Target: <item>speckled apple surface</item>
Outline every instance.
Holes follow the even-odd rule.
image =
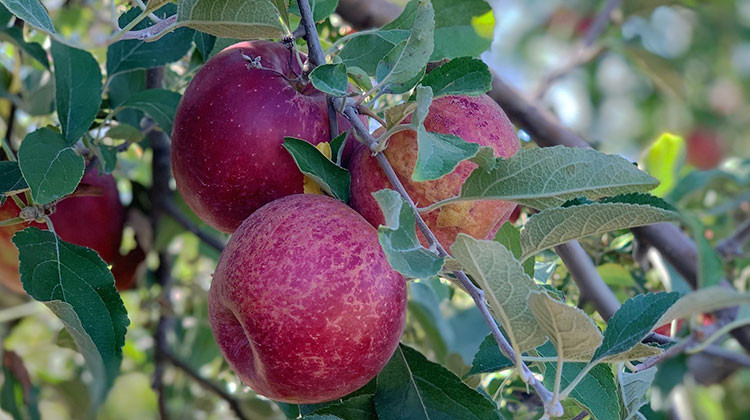
[[[324,195],[289,195],[267,204],[245,220],[232,236],[219,260],[209,295],[209,317],[213,333],[225,358],[241,380],[258,393],[275,400],[293,403],[316,403],[339,398],[361,387],[374,377],[388,361],[397,346],[405,325],[406,303],[405,280],[391,269],[379,244],[376,230],[358,214],[340,202]]]
[[[434,100],[424,123],[428,131],[456,135],[469,142],[492,147],[496,157],[510,157],[521,147],[510,121],[500,107],[487,94],[477,97],[455,96],[440,97]],[[491,238],[508,218],[516,206],[513,202],[496,201],[470,201],[450,204],[422,215],[427,224],[445,248],[449,250],[458,233],[465,233],[479,239]],[[424,182],[416,182],[411,180],[417,156],[417,141],[415,132],[410,130],[397,133],[390,138],[385,154],[407,191],[418,206],[423,207],[459,194],[464,181],[478,165],[465,160],[451,173],[437,180]],[[389,182],[368,149],[363,146],[356,150],[349,163],[352,180],[351,189],[351,206],[375,226],[385,224],[382,213],[371,193],[386,188],[392,188]],[[424,242],[422,235],[418,232],[420,239]]]
[[[82,185],[91,187],[91,193],[96,195],[65,198],[57,204],[55,213],[50,216],[56,232],[64,241],[94,249],[107,263],[113,262],[118,255],[122,237],[122,231],[125,219],[125,210],[120,201],[116,183],[112,175],[99,175],[96,168],[89,168],[81,180]],[[30,226],[46,229],[46,224],[24,223],[0,228],[0,282],[16,292],[23,293],[18,267],[18,252],[11,239],[16,232]],[[18,216],[20,208],[9,198],[0,209],[0,220]]]
[[[287,195],[303,192],[303,176],[289,154],[282,146],[284,137],[296,137],[314,144],[329,141],[330,135],[325,96],[310,84],[304,87],[296,86],[287,79],[295,79],[300,71],[296,60],[281,43],[266,41],[252,41],[234,44],[212,57],[197,73],[186,90],[176,113],[172,136],[172,166],[178,190],[192,210],[205,222],[217,229],[229,233],[233,232],[246,217],[266,203]],[[252,68],[244,56],[260,59],[261,68]],[[349,123],[339,118],[340,130],[350,129]],[[356,140],[352,137],[347,140],[347,151],[351,150]]]

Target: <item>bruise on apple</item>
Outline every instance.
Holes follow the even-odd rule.
[[[434,100],[424,123],[427,131],[456,135],[469,142],[491,147],[497,157],[511,157],[520,147],[513,126],[501,108],[486,94],[477,97],[457,96],[444,96]],[[465,233],[479,239],[492,238],[516,207],[515,203],[500,201],[477,201],[453,203],[422,215],[425,221],[444,247],[449,249],[458,233]],[[418,206],[423,207],[460,194],[462,183],[478,165],[468,161],[461,162],[453,172],[437,180],[422,182],[411,181],[411,176],[417,160],[417,143],[416,132],[408,130],[396,133],[390,139],[385,154],[409,194]],[[371,193],[392,187],[367,147],[357,148],[349,164],[352,179],[351,190],[351,205],[374,226],[385,224],[383,215]],[[422,243],[426,244],[421,232],[417,231]]]
[[[331,140],[325,95],[309,84],[303,84],[298,80],[301,70],[297,61],[290,51],[279,42],[251,41],[232,45],[211,58],[194,77],[185,92],[176,113],[172,137],[172,165],[177,187],[191,209],[204,221],[216,229],[229,233],[233,232],[248,215],[265,204],[283,196],[303,192],[303,176],[289,154],[282,146],[284,137],[293,137],[305,140],[314,145]],[[339,117],[339,129],[344,130],[351,128],[343,117]],[[347,149],[352,150],[355,139],[348,138]]]
[[[376,230],[358,214],[341,202],[325,196],[300,194],[285,197],[266,205],[251,215],[232,236],[218,263],[209,295],[209,317],[213,333],[227,361],[243,382],[260,394],[275,400],[293,403],[315,403],[337,399],[363,386],[377,374],[387,362],[397,346],[405,324],[406,294],[404,278],[391,268],[379,244]]]

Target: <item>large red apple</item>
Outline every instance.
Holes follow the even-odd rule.
[[[78,190],[85,190],[89,195],[68,197],[62,200],[57,204],[55,213],[50,216],[56,232],[64,241],[91,248],[97,252],[106,262],[111,263],[119,253],[125,214],[125,210],[120,201],[115,179],[110,175],[99,175],[96,169],[91,167],[83,177]],[[18,270],[18,252],[11,239],[16,232],[30,226],[35,226],[46,230],[46,225],[34,223],[24,223],[0,228],[0,282],[9,288],[20,293],[23,291]],[[0,209],[0,220],[17,217],[20,210],[12,200],[8,199]]]
[[[325,95],[309,84],[297,80],[301,71],[295,56],[280,43],[267,41],[250,41],[230,46],[210,59],[196,75],[186,90],[176,114],[172,136],[172,166],[178,189],[191,209],[205,222],[217,229],[231,233],[254,211],[270,201],[288,195],[303,192],[303,176],[282,144],[285,137],[296,137],[314,144],[329,141],[329,124]],[[339,125],[342,130],[350,129],[344,118],[339,118]],[[353,150],[355,140],[352,135],[347,141],[347,149]]]
[[[499,106],[487,95],[477,97],[455,96],[440,97],[433,101],[424,123],[427,131],[456,135],[469,142],[491,147],[497,157],[509,157],[519,149],[520,145],[511,122]],[[483,200],[450,204],[422,215],[426,222],[443,246],[449,249],[459,232],[465,233],[479,239],[492,238],[500,227],[510,216],[517,204],[508,202]],[[390,138],[385,154],[407,191],[418,206],[423,207],[459,194],[464,181],[478,165],[468,161],[463,162],[451,173],[437,180],[424,182],[417,182],[410,180],[417,158],[417,140],[415,131],[401,131]],[[384,224],[384,219],[378,204],[372,196],[372,192],[392,187],[368,149],[363,146],[356,150],[349,163],[352,180],[351,189],[351,206],[375,226]]]
[[[379,243],[376,230],[358,214],[346,205],[327,196],[298,194],[281,198],[266,205],[247,218],[233,234],[219,260],[209,295],[209,317],[214,336],[226,359],[242,381],[258,393],[275,400],[293,403],[316,403],[339,398],[363,386],[383,368],[396,348],[405,324],[406,296],[404,279],[390,267]]]

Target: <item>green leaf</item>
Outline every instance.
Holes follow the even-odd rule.
[[[378,234],[380,243],[390,264],[395,270],[408,277],[415,278],[427,278],[439,273],[444,263],[444,259],[421,245],[416,234],[416,220],[413,212],[396,191],[385,189],[372,193],[380,207],[387,225],[378,227]]]
[[[349,199],[350,179],[350,175],[347,170],[337,165],[320,152],[315,146],[303,140],[290,137],[285,137],[283,147],[288,151],[303,174],[310,177],[328,194],[346,203]]]
[[[11,22],[9,21],[13,18],[13,14],[6,8],[2,2],[0,2],[0,26],[6,26]]]
[[[20,169],[31,190],[32,198],[36,204],[47,204],[73,192],[82,177],[84,169],[84,159],[76,153],[60,134],[48,128],[41,128],[27,135],[21,144],[18,155]]]
[[[377,378],[377,390],[375,396],[375,401],[378,417],[382,420],[417,420],[440,419],[484,420],[499,419],[499,415],[495,406],[491,401],[466,385],[451,372],[439,365],[429,361],[417,351],[405,345],[401,344],[389,362],[379,374]]]
[[[478,165],[482,169],[486,171],[490,171],[496,167],[497,161],[492,148],[488,146],[480,146],[478,151],[476,155],[469,160]]]
[[[134,94],[138,92],[146,89],[146,70],[134,70],[116,75],[109,81],[108,95],[111,107],[113,109],[118,107]],[[139,127],[143,116],[143,112],[133,109],[125,109],[115,115],[115,119],[120,122],[128,124],[135,127]]]
[[[18,162],[12,161],[0,161],[0,196],[8,195],[16,193],[28,188],[28,186],[21,172]]]
[[[88,130],[97,114],[101,103],[102,83],[102,76],[97,62],[89,52],[73,48],[58,42],[52,39],[51,52],[53,58],[58,118],[62,126],[63,135],[69,144],[73,144]]]
[[[308,75],[314,87],[323,92],[332,96],[345,96],[347,93],[348,81],[346,65],[339,62],[339,64],[325,64],[317,67]]]
[[[491,39],[479,36],[471,24],[472,18],[483,15],[491,10],[487,2],[480,0],[463,0],[459,2],[452,0],[433,0],[435,11],[435,46],[429,61],[436,61],[446,58],[453,58],[463,56],[470,56],[477,57],[490,47]]]
[[[330,141],[331,153],[332,159],[335,159],[335,161],[339,166],[342,159],[342,155],[345,147],[349,132],[350,131],[346,131],[341,133],[336,137]]]
[[[405,82],[401,83],[392,83],[387,85],[383,87],[383,91],[390,94],[402,94],[407,92],[414,88],[422,79],[424,76],[426,71],[426,67],[423,67],[420,71],[416,73],[413,77]]]
[[[123,103],[118,107],[123,108],[133,108],[142,111],[150,116],[166,134],[171,135],[173,122],[181,97],[179,93],[163,89],[148,89],[136,93],[131,96]]]
[[[416,109],[413,114],[411,124],[416,128],[418,147],[417,159],[412,176],[412,180],[419,182],[438,179],[454,171],[460,162],[475,156],[479,149],[479,145],[475,143],[470,143],[454,135],[428,132],[423,123],[427,116],[432,99],[432,91],[430,87],[420,87],[416,90]]]
[[[532,293],[542,291],[539,287],[524,271],[519,261],[515,259],[510,251],[498,242],[475,239],[460,232],[451,248],[451,253],[454,257],[485,293],[490,309],[505,331],[514,349],[519,354],[543,344],[546,340],[545,334],[535,319],[527,303],[529,297]]]
[[[714,286],[697,290],[683,296],[668,309],[654,325],[659,326],[680,318],[685,318],[695,314],[712,312],[721,309],[739,305],[750,304],[750,293],[741,293],[734,289],[721,286]]]
[[[663,196],[673,188],[676,182],[677,172],[682,165],[685,158],[685,143],[682,137],[667,133],[664,133],[656,140],[646,152],[644,159],[644,165],[647,172],[659,180],[660,185],[654,189],[653,194],[659,196]]]
[[[679,220],[679,215],[675,212],[651,205],[616,202],[601,202],[567,207],[549,208],[531,216],[521,232],[520,239],[523,251],[520,258],[522,261],[542,251],[572,240],[583,238],[592,235],[599,235],[611,231],[662,222]]]
[[[311,415],[332,415],[345,420],[378,420],[375,411],[373,394],[358,395],[313,411]],[[302,418],[310,418],[309,415]]]
[[[24,51],[28,55],[36,60],[47,69],[50,67],[46,52],[40,44],[36,42],[25,42],[23,35],[23,30],[17,26],[11,26],[13,27],[0,28],[0,34],[9,39]]]
[[[275,6],[282,22],[286,30],[290,30],[289,9],[289,0],[271,0],[273,5]]]
[[[499,243],[512,252],[514,257],[520,260],[522,252],[520,237],[520,229],[517,228],[511,223],[507,221],[500,227],[493,240]],[[534,277],[535,262],[534,259],[527,259],[523,264],[524,272],[531,277]]]
[[[698,254],[698,267],[697,280],[700,288],[704,288],[719,285],[724,277],[724,270],[722,261],[715,249],[711,245],[705,236],[706,228],[697,217],[689,216],[685,218],[686,224],[689,228],[696,243]]]
[[[273,1],[265,0],[182,0],[178,3],[177,14],[177,23],[181,26],[188,26],[203,32],[219,37],[245,39],[257,39],[280,38],[287,34],[280,20],[280,14]]]
[[[359,87],[364,90],[368,90],[372,88],[372,83],[370,78],[364,70],[359,67],[353,66],[349,67],[346,67],[348,75],[354,82]]]
[[[657,371],[656,366],[639,372],[630,373],[624,372],[619,373],[620,390],[624,407],[626,411],[626,419],[637,419],[639,409],[650,401],[646,398],[646,394],[653,382]]]
[[[92,389],[94,407],[102,402],[118,373],[122,359],[122,349],[129,320],[123,303],[115,287],[113,277],[106,264],[93,250],[65,242],[51,232],[32,227],[16,233],[12,239],[19,251],[21,281],[26,292],[35,299],[44,303],[60,318],[79,347],[94,378]]]
[[[194,35],[193,40],[204,61],[207,61],[210,53],[214,47],[216,40],[215,36],[198,31],[195,31]]]
[[[161,7],[170,1],[171,0],[148,0],[146,10],[148,12],[152,12],[159,9]]]
[[[621,407],[616,383],[610,367],[604,363],[592,368],[576,386],[569,396],[577,401],[597,420],[620,420]],[[561,378],[561,388],[566,388],[585,367],[587,363],[564,363]],[[544,384],[550,390],[554,385],[557,367],[556,363],[545,363]],[[537,349],[540,357],[557,357],[554,348],[550,343]]]
[[[150,43],[139,40],[121,40],[109,46],[107,50],[107,73],[109,77],[122,72],[140,69],[146,69],[163,65],[178,60],[184,56],[191,47],[194,34],[194,31],[187,28],[179,28]],[[138,7],[129,10],[118,18],[119,27],[124,27],[142,12]],[[163,19],[175,13],[177,7],[173,3],[169,3],[153,13]],[[133,28],[133,30],[143,30],[154,24],[149,19],[145,19]],[[181,1],[180,6],[187,2]]]
[[[500,350],[497,343],[492,335],[490,333],[482,342],[473,360],[471,369],[467,374],[467,376],[481,373],[489,373],[512,367],[513,365],[513,361],[504,356]]]
[[[479,168],[473,171],[464,183],[459,200],[491,199],[496,200],[515,201],[536,209],[541,209],[559,206],[571,199],[582,196],[592,199],[649,190],[657,184],[656,180],[619,156],[609,155],[590,149],[556,146],[546,148],[524,149],[518,151],[514,156],[507,159],[498,159],[496,168],[490,171],[486,171]]]
[[[137,128],[128,124],[122,123],[110,127],[107,131],[106,136],[112,139],[121,140],[125,140],[130,142],[135,143],[142,141],[146,136]]]
[[[491,89],[492,76],[487,66],[481,60],[468,57],[461,57],[452,60],[431,71],[422,80],[421,85],[432,87],[434,97],[438,97],[448,95],[463,95],[476,96],[484,94]]]
[[[565,360],[574,359],[588,359],[601,343],[602,337],[598,328],[592,319],[583,311],[551,297],[545,293],[532,293],[528,300],[529,307],[535,318],[557,351],[557,355]]]
[[[381,59],[385,56],[400,42],[404,40],[409,36],[409,28],[389,29],[387,25],[385,28],[374,33],[366,33],[359,35],[348,41],[339,53],[338,56],[348,68],[360,68],[369,75],[374,75]]]
[[[606,357],[626,352],[637,345],[655,326],[662,325],[657,323],[660,317],[679,299],[679,293],[668,293],[662,292],[638,295],[626,301],[610,320],[604,334],[604,338],[601,345],[596,351],[591,359],[592,363],[600,360]]]
[[[21,358],[16,354],[8,349],[3,352],[2,365],[3,383],[0,389],[0,408],[5,412],[11,415],[14,420],[38,420],[41,418],[38,407],[39,397],[39,390],[30,381],[29,374],[25,367]]]
[[[51,19],[45,8],[39,0],[0,0],[1,3],[12,13],[29,24],[48,33],[55,34],[55,29]]]
[[[303,417],[303,419],[310,420],[345,420],[341,418],[334,415],[326,414],[322,415],[315,414]]]
[[[414,17],[414,23],[407,38],[394,46],[378,63],[376,69],[376,78],[381,85],[404,83],[412,79],[427,63],[433,49],[434,12],[431,2],[427,0],[418,0]]]
[[[117,162],[117,147],[113,146],[99,145],[94,147],[99,150],[97,156],[99,156],[101,160],[100,164],[101,172],[106,174],[110,174],[115,169]]]

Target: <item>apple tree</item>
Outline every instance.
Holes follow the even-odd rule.
[[[659,134],[634,161],[625,153],[607,153],[609,145],[589,143],[545,108],[545,97],[559,78],[600,61],[604,49],[628,51],[632,60],[647,64],[657,86],[675,85],[663,61],[633,47],[635,34],[646,39],[669,10],[614,1],[580,7],[588,11],[568,36],[581,39],[573,58],[542,77],[535,95],[521,94],[491,69],[503,21],[503,2],[426,0],[396,2],[339,0],[146,0],[78,1],[0,0],[0,107],[5,127],[0,164],[0,337],[2,341],[1,419],[217,418],[260,419],[619,419],[683,417],[692,410],[686,395],[709,396],[700,384],[722,383],[727,393],[747,391],[747,385],[725,383],[750,365],[750,295],[746,290],[750,158],[727,158],[727,146],[707,127],[680,136],[655,123]],[[727,418],[742,418],[750,408],[726,397]],[[560,8],[549,22],[550,32],[576,12]],[[726,117],[739,107],[716,103]],[[653,55],[672,52],[644,42]],[[704,13],[675,5],[679,13]]]

